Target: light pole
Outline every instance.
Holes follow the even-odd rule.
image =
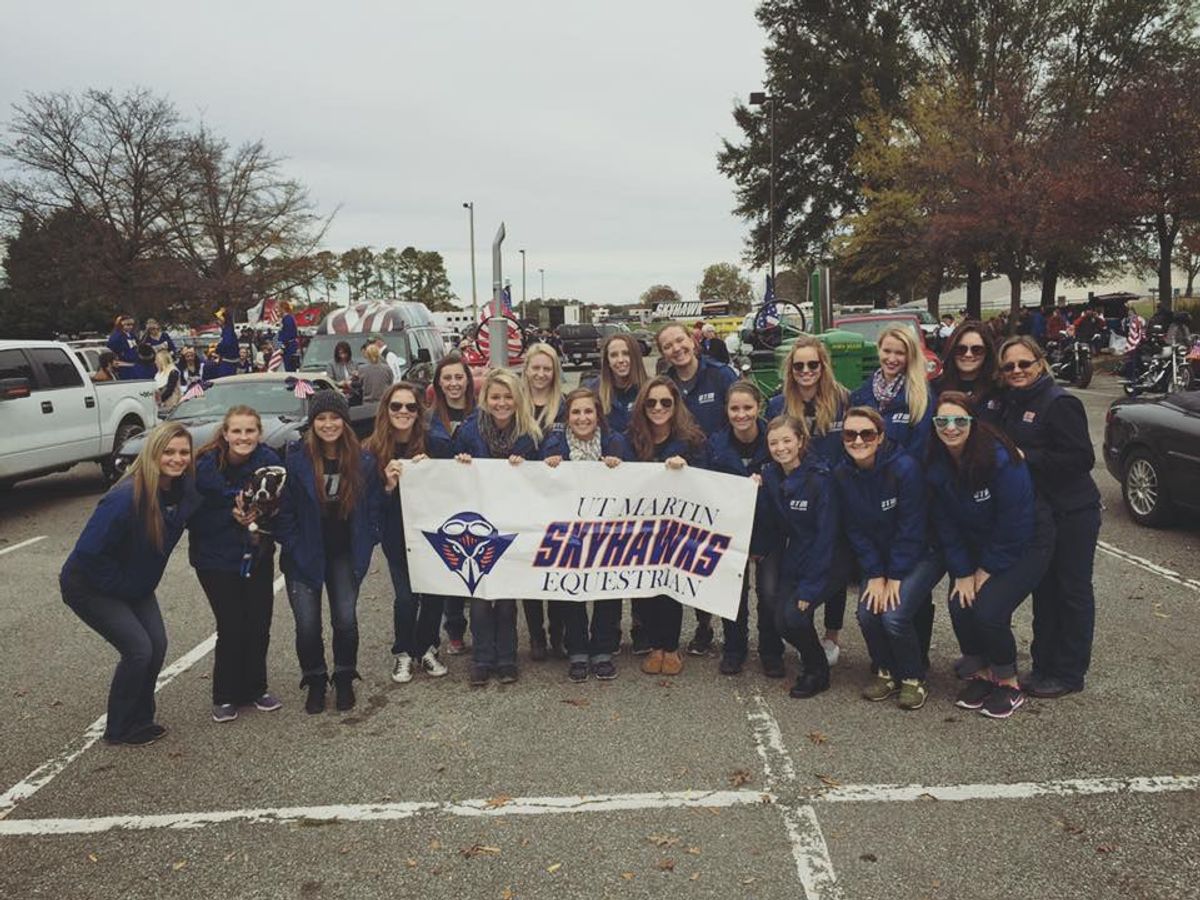
[[[472,309],[473,319],[478,320],[477,287],[475,253],[474,208],[473,202],[465,202],[461,205],[469,211],[470,235],[471,272],[472,284]]]
[[[766,106],[769,114],[770,144],[769,195],[769,265],[772,284],[775,278],[775,193],[776,171],[775,138],[775,113],[777,97],[768,96],[765,92],[751,92],[749,99],[751,105]]]
[[[545,304],[546,300],[545,296],[544,275],[544,268],[539,268],[538,271],[540,275],[541,281],[541,291],[540,289],[542,303]]]
[[[521,256],[522,266],[522,281],[521,304],[521,318],[524,319],[526,315],[526,249],[520,249],[519,252]]]

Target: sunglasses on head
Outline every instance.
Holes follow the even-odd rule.
[[[798,373],[805,371],[816,371],[820,369],[822,365],[821,361],[817,360],[810,360],[808,361],[793,361],[791,364],[792,371]]]
[[[933,423],[935,428],[940,431],[953,427],[958,430],[962,430],[968,427],[974,419],[969,415],[963,415],[941,416],[933,416]]]
[[[879,431],[873,428],[859,430],[843,429],[842,435],[844,444],[853,444],[860,441],[865,444],[870,444],[875,442],[879,436]]]
[[[962,358],[970,356],[984,356],[987,352],[984,344],[964,344],[960,343],[955,347],[954,352],[957,357]]]
[[[413,402],[390,401],[388,404],[389,411],[397,413],[403,411],[414,413],[418,411],[419,407],[417,403]]]
[[[660,407],[664,409],[669,409],[673,407],[674,403],[674,399],[669,397],[665,398],[647,398],[646,403],[647,408],[653,408]]]
[[[1037,364],[1037,360],[1025,359],[1006,363],[1001,366],[1001,370],[1006,373],[1010,373],[1019,368],[1023,372]]]

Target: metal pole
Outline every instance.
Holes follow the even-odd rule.
[[[541,299],[544,305],[546,301],[545,295],[544,274],[544,268],[539,268],[539,272],[541,280]]]
[[[775,189],[776,175],[775,126],[775,116],[776,98],[770,98],[768,102],[770,119],[770,160],[769,193],[770,264],[770,272],[773,284],[775,279],[776,271]]]
[[[472,311],[473,319],[477,321],[479,315],[477,299],[477,281],[476,272],[475,249],[474,208],[473,202],[466,202],[462,205],[469,210],[470,234],[471,273],[472,283]]]
[[[526,317],[526,250],[522,249],[519,252],[521,256],[522,270],[521,315],[522,320]]]
[[[502,368],[508,365],[507,343],[508,339],[508,319],[499,313],[503,307],[502,294],[503,288],[501,247],[506,235],[504,223],[502,221],[493,242],[493,297],[492,316],[489,320],[489,353],[491,367]]]

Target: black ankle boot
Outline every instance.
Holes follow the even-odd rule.
[[[308,692],[305,704],[305,710],[307,714],[319,714],[324,712],[326,707],[326,679],[324,675],[307,677],[301,684],[302,688],[307,686]]]
[[[332,678],[335,690],[335,706],[338,711],[348,711],[356,705],[356,699],[353,687],[353,681],[358,675],[352,671],[336,672]]]

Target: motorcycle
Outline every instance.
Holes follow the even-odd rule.
[[[1138,372],[1132,380],[1127,380],[1122,386],[1129,397],[1145,393],[1157,393],[1164,394],[1190,390],[1194,383],[1192,366],[1188,359],[1190,349],[1187,345],[1170,343],[1163,336],[1161,328],[1154,327],[1146,339],[1146,345],[1140,349]]]
[[[1047,349],[1047,357],[1051,371],[1056,379],[1071,383],[1079,388],[1087,388],[1091,381],[1093,373],[1092,350],[1088,343],[1070,335],[1065,335],[1057,340],[1048,342]]]

